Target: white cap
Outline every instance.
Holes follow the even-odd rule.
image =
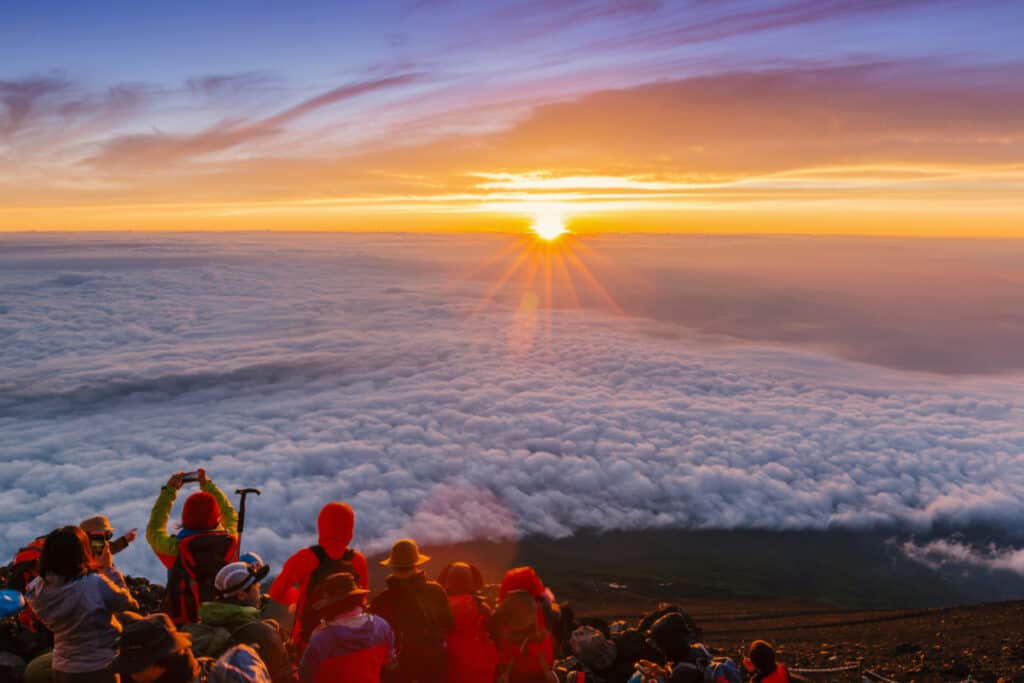
[[[269,572],[269,566],[264,566],[256,570],[250,565],[244,562],[233,562],[226,565],[219,570],[214,581],[214,589],[223,596],[232,595],[248,589],[254,584],[260,582]]]

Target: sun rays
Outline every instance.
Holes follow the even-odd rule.
[[[586,238],[574,234],[568,228],[561,212],[544,211],[534,213],[535,219],[526,233],[514,236],[459,279],[458,286],[478,284],[482,293],[470,316],[475,317],[501,306],[507,306],[513,311],[506,334],[510,351],[524,353],[534,349],[553,350],[553,323],[559,312],[579,315],[589,311],[620,316],[624,313],[602,278],[610,274],[622,275],[593,247],[582,243]]]

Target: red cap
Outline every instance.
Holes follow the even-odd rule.
[[[184,529],[201,530],[215,529],[220,523],[220,511],[215,497],[207,492],[201,491],[192,494],[186,499],[182,514],[182,525]]]

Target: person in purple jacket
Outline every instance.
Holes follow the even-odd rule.
[[[311,607],[320,624],[311,636],[300,665],[300,683],[333,683],[340,680],[349,683],[380,683],[382,669],[394,660],[394,636],[390,625],[382,618],[364,611],[365,599],[368,591],[359,587],[354,576],[348,573],[336,573],[325,578],[316,588],[311,598]]]
[[[36,616],[54,635],[52,667],[54,683],[115,683],[117,679],[113,664],[118,654],[118,645],[121,627],[115,613],[138,608],[137,604],[127,589],[117,586],[101,573],[92,555],[87,534],[80,527],[63,527],[52,532],[46,537],[39,561],[39,576],[29,584],[26,597]]]

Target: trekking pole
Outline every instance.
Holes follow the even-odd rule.
[[[239,547],[243,530],[246,512],[246,501],[247,495],[253,493],[258,496],[261,495],[261,491],[256,488],[245,488],[241,489],[237,489],[235,493],[240,496],[239,512],[237,528]]]

